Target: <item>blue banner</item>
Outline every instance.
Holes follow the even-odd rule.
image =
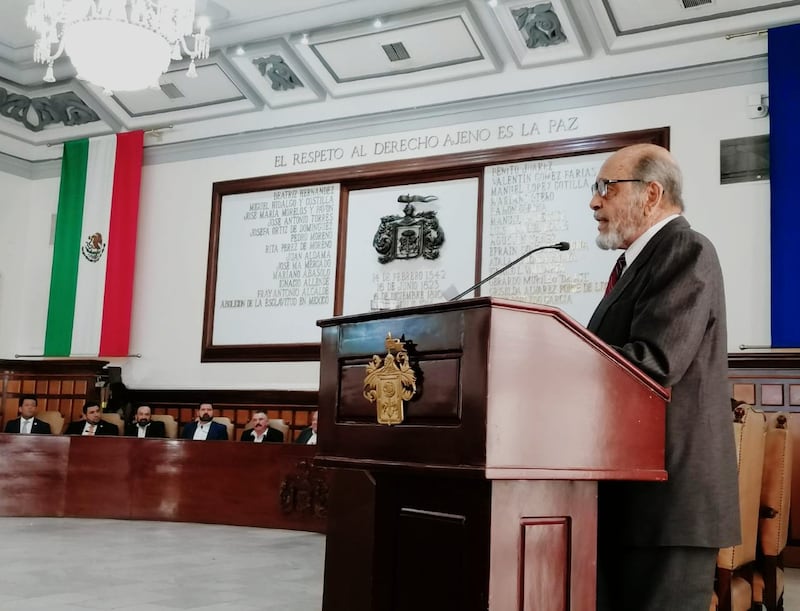
[[[770,141],[771,221],[771,345],[776,348],[800,347],[800,171],[798,150],[800,146],[800,52],[800,24],[769,30],[768,45]]]

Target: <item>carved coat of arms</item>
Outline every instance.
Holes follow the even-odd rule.
[[[403,195],[397,198],[399,202],[407,202],[402,215],[389,215],[382,218],[373,240],[373,246],[379,255],[378,261],[383,264],[398,259],[411,259],[421,257],[431,260],[438,258],[439,250],[445,239],[435,211],[427,211],[417,212],[412,202],[427,202],[439,199],[435,196]]]
[[[106,247],[101,233],[97,232],[87,237],[87,238],[81,248],[81,252],[86,259],[91,262],[94,263],[98,262],[102,256]]]
[[[388,334],[386,341],[387,354],[384,360],[379,355],[373,355],[372,360],[368,365],[365,377],[363,395],[371,402],[377,402],[377,421],[381,424],[391,425],[403,423],[404,417],[404,401],[410,400],[416,392],[416,375],[410,364],[402,342]]]

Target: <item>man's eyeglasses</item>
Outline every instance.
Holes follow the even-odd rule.
[[[591,185],[591,190],[593,195],[597,195],[601,197],[606,197],[608,190],[608,185],[611,184],[627,182],[647,182],[640,179],[599,179]]]

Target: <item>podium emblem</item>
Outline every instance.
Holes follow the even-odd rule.
[[[377,404],[377,420],[379,424],[393,425],[402,423],[404,419],[404,402],[409,400],[416,394],[416,376],[408,361],[408,356],[401,339],[393,338],[389,332],[385,341],[387,353],[383,359],[378,355],[373,355],[372,361],[368,364],[365,377],[363,394],[366,399]]]

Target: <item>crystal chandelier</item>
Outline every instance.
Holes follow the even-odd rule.
[[[194,34],[195,0],[35,0],[28,9],[26,24],[39,35],[34,48],[34,61],[47,64],[44,82],[54,82],[53,62],[66,52],[77,72],[77,77],[102,87],[106,92],[138,90],[158,86],[158,77],[167,70],[171,60],[180,60],[183,53],[191,59],[187,77],[196,77],[195,59],[208,58],[210,38],[206,35],[207,19],[198,19],[199,32]],[[192,49],[185,42],[190,35],[193,40]]]

